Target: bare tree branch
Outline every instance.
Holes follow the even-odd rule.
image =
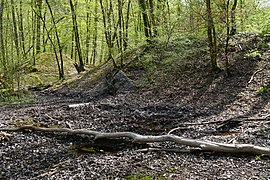
[[[233,153],[243,153],[262,154],[266,154],[270,155],[270,148],[252,145],[250,144],[228,144],[215,142],[198,140],[194,139],[185,138],[174,135],[158,135],[160,136],[142,135],[131,132],[124,132],[106,133],[95,131],[84,129],[74,129],[76,130],[65,128],[45,128],[33,126],[20,126],[22,127],[8,128],[0,128],[0,131],[13,131],[30,130],[34,131],[63,133],[76,134],[82,134],[92,136],[96,139],[105,138],[110,138],[108,139],[117,138],[129,138],[133,140],[133,142],[141,143],[164,142],[174,142],[178,144],[190,146],[199,148],[204,151],[226,152]]]

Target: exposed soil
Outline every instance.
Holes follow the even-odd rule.
[[[258,94],[257,90],[264,84],[267,88],[270,81],[269,57],[265,54],[267,60],[242,58],[241,52],[234,52],[240,54],[236,61],[232,61],[232,75],[228,78],[225,73],[212,73],[208,67],[199,62],[192,62],[189,67],[184,68],[173,76],[161,80],[157,78],[155,86],[147,86],[126,92],[118,93],[114,96],[106,95],[94,96],[86,90],[71,90],[66,87],[56,91],[50,91],[36,92],[40,101],[35,104],[16,107],[0,107],[0,127],[13,126],[28,124],[50,127],[59,126],[57,127],[84,128],[105,132],[129,131],[147,135],[158,135],[168,133],[171,129],[183,126],[183,129],[172,132],[177,135],[197,139],[228,143],[247,143],[266,147],[270,147],[270,105],[268,92]],[[171,143],[136,144],[124,139],[116,140],[103,140],[95,141],[89,137],[83,136],[73,136],[65,134],[52,134],[37,132],[8,132],[0,138],[0,179],[123,179],[127,178],[142,179],[149,177],[153,179],[270,179],[270,160],[268,156],[259,156],[247,154],[233,154],[206,152],[185,153],[169,151],[171,149],[187,149],[189,148]],[[212,122],[231,119],[240,121],[236,124],[221,127],[218,123],[204,125],[182,126],[186,123],[193,123]],[[81,102],[89,102],[89,105],[69,109],[68,105]],[[140,150],[150,147],[159,148],[166,148],[167,150],[141,152]],[[246,118],[264,118],[264,120],[245,121]],[[255,71],[263,69],[254,75],[254,79],[248,83]]]

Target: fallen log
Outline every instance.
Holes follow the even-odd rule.
[[[84,129],[80,129],[58,128],[47,128],[32,126],[20,126],[22,127],[8,128],[0,128],[0,131],[21,131],[28,130],[33,131],[50,132],[57,133],[80,134],[92,136],[96,139],[106,138],[110,139],[121,138],[130,138],[133,142],[140,143],[166,142],[174,142],[181,145],[184,145],[201,149],[203,151],[225,152],[230,153],[244,153],[259,154],[270,155],[270,148],[258,146],[250,144],[230,144],[214,142],[186,138],[174,135],[169,134],[165,135],[151,136],[153,135],[141,135],[136,133],[130,132],[122,132],[106,133],[95,131]]]

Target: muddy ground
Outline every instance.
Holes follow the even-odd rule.
[[[181,70],[177,76],[172,77],[165,83],[148,86],[142,87],[126,92],[118,93],[114,96],[110,95],[93,96],[86,90],[74,90],[67,88],[35,92],[36,96],[39,100],[37,103],[28,105],[5,106],[0,108],[0,127],[15,126],[28,124],[46,127],[67,127],[75,129],[82,128],[104,132],[130,131],[146,135],[162,135],[177,127],[184,127],[172,133],[180,136],[204,140],[227,143],[246,143],[266,147],[270,147],[270,111],[269,92],[257,92],[264,84],[267,88],[270,81],[269,61],[242,59],[235,62],[232,68],[232,75],[228,78],[224,72],[218,73],[211,72],[209,68],[195,65]],[[0,144],[0,179],[270,179],[270,160],[268,156],[245,154],[236,154],[205,152],[177,152],[176,150],[190,148],[172,143],[135,144],[127,140],[105,140],[94,141],[91,137],[49,133],[33,132],[7,132],[1,135]],[[68,105],[89,101],[89,105],[69,109]],[[222,126],[214,122],[230,119],[238,122]],[[163,150],[151,151],[146,148],[163,148]],[[198,125],[185,126],[184,123],[198,123]],[[204,122],[213,122],[212,124],[200,125]],[[253,118],[249,122],[247,118]]]

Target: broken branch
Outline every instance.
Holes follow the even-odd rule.
[[[258,69],[260,70],[255,71],[252,75],[249,81],[248,82],[249,85],[253,80],[256,74],[264,70],[262,69]]]
[[[242,153],[263,154],[270,154],[270,148],[252,145],[250,144],[228,144],[215,142],[198,140],[194,139],[185,138],[174,135],[161,135],[157,136],[147,135],[141,135],[136,133],[130,132],[124,132],[106,133],[95,131],[84,129],[75,129],[75,130],[67,128],[45,128],[33,126],[20,126],[22,127],[10,128],[0,128],[0,131],[13,131],[28,130],[46,132],[56,132],[74,134],[82,134],[92,136],[96,139],[105,138],[110,138],[108,139],[117,138],[129,138],[138,143],[142,143],[165,142],[174,142],[178,144],[199,148],[204,151],[226,152],[233,153]]]

